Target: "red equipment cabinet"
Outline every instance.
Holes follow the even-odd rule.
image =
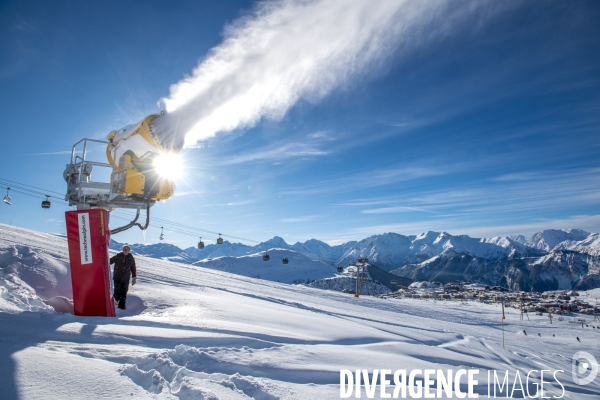
[[[73,294],[74,314],[82,316],[100,316],[115,317],[114,301],[112,295],[112,282],[110,274],[108,247],[110,239],[109,220],[109,211],[102,209],[90,209],[86,210],[69,211],[65,213]]]

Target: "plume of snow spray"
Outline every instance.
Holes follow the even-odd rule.
[[[263,117],[274,119],[281,118],[301,98],[317,102],[334,89],[371,70],[376,70],[394,52],[419,46],[433,37],[445,33],[464,20],[481,2],[390,0],[285,0],[260,2],[251,14],[238,20],[226,29],[224,42],[210,51],[208,55],[194,70],[192,75],[171,86],[169,97],[162,100],[168,113],[157,122],[174,134],[186,136],[185,141],[188,145],[213,136],[218,132],[253,126]]]

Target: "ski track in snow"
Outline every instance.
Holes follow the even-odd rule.
[[[127,311],[118,311],[118,318],[81,317],[56,312],[49,304],[60,305],[71,297],[66,240],[58,236],[0,225],[0,372],[4,398],[64,398],[254,399],[304,399],[339,398],[339,369],[441,369],[480,368],[478,392],[484,398],[487,381],[486,370],[528,371],[534,369],[564,370],[561,381],[566,390],[565,399],[599,398],[600,378],[588,386],[575,386],[570,378],[571,358],[576,351],[585,350],[600,359],[600,329],[582,328],[565,320],[550,325],[547,317],[530,316],[531,321],[520,321],[518,310],[508,309],[503,327],[498,306],[469,302],[440,302],[411,299],[396,300],[360,297],[298,285],[289,285],[246,277],[204,268],[137,256],[139,272],[138,284],[130,289]],[[507,348],[502,349],[502,328]],[[600,289],[593,293],[600,298]]]

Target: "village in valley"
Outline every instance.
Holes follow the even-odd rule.
[[[345,268],[338,268],[338,271],[344,274],[343,278],[345,285],[340,285],[340,278],[327,280],[329,285],[314,285],[320,281],[313,282],[311,286],[319,287],[324,289],[337,290],[359,297],[363,295],[374,296],[384,299],[415,299],[438,302],[478,302],[484,304],[496,304],[508,309],[516,309],[520,315],[520,320],[529,320],[530,315],[546,316],[551,324],[554,319],[561,321],[565,321],[600,330],[600,295],[594,296],[587,291],[565,290],[558,290],[539,292],[514,291],[501,286],[494,286],[469,282],[452,282],[446,283],[421,281],[412,283],[406,286],[395,280],[389,282],[399,288],[395,291],[381,290],[385,287],[380,281],[371,277],[368,258],[359,258],[358,262]],[[339,284],[336,288],[330,284],[335,281]]]
[[[501,303],[508,307],[520,310],[524,314],[534,313],[540,315],[548,314],[550,319],[552,315],[575,316],[579,314],[590,315],[595,320],[600,322],[600,305],[597,298],[592,299],[588,296],[582,296],[575,290],[562,290],[541,292],[530,292],[514,291],[498,286],[491,287],[487,285],[475,284],[468,282],[442,284],[438,282],[415,282],[407,287],[402,287],[396,292],[378,295],[382,298],[400,298],[431,299],[443,301],[477,301],[488,304],[495,303]]]

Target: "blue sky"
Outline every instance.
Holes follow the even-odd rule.
[[[258,4],[249,1],[207,2],[34,2],[5,1],[0,4],[0,109],[3,140],[0,177],[60,193],[66,188],[62,175],[72,144],[84,137],[103,139],[108,133],[158,111],[157,101],[174,97],[172,86],[193,74],[194,69],[227,49],[228,39],[242,37],[248,26],[256,28],[250,39],[254,54],[227,52],[228,63],[237,65],[237,82],[263,82],[259,109],[246,121],[200,137],[199,145],[181,151],[186,167],[174,197],[152,208],[154,217],[193,227],[211,243],[215,232],[260,241],[279,235],[289,243],[315,238],[335,244],[386,232],[416,234],[431,230],[482,237],[532,233],[549,228],[576,228],[600,232],[600,9],[597,1],[514,1],[496,5],[480,2],[434,2],[420,8],[399,2],[391,7],[400,14],[383,22],[387,9],[370,11],[356,25],[335,22],[344,18],[324,2],[312,1],[306,13],[284,12],[296,2]],[[0,221],[46,232],[64,232],[64,207],[56,204],[49,210],[41,210],[39,200],[13,192],[13,206],[0,205]],[[287,68],[307,62],[305,48],[332,49],[335,41],[348,38],[348,46],[301,79]],[[157,242],[161,221],[154,221],[145,238],[139,229],[115,235],[120,242]],[[198,239],[165,225],[165,240],[181,247],[193,246]],[[220,83],[211,86],[216,97],[244,95],[242,85]],[[265,31],[255,27],[277,26],[279,45],[258,46]],[[292,77],[286,82],[270,85],[273,71]],[[346,1],[346,8],[365,6],[361,0]],[[382,40],[370,40],[361,48],[355,43],[371,35]],[[269,7],[285,16],[273,23]],[[189,115],[201,115],[205,99]],[[100,147],[91,153],[103,161]],[[235,110],[240,116],[253,104]],[[280,100],[280,89],[292,95]],[[113,226],[126,222],[114,219]]]

